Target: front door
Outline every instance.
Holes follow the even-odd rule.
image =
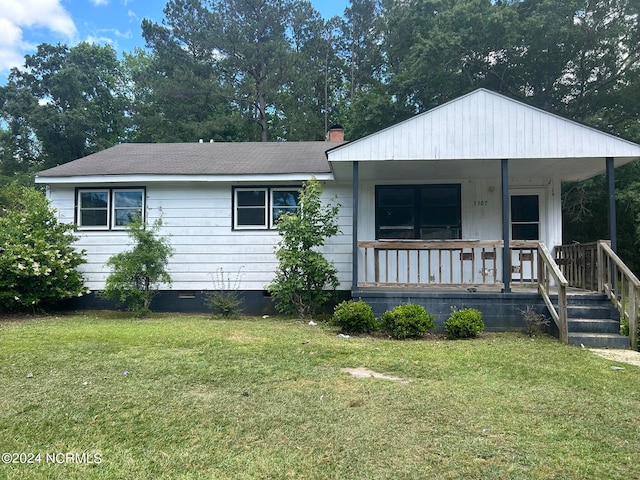
[[[541,204],[543,197],[540,191],[525,190],[510,194],[510,240],[534,241],[542,239],[542,215],[543,209]],[[512,262],[512,280],[518,282],[530,282],[535,280],[537,276],[537,249],[532,248],[514,249],[511,254]]]

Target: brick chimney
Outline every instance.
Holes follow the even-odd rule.
[[[327,134],[327,142],[344,142],[344,128],[340,125],[336,125],[331,126]]]

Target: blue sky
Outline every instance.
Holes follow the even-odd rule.
[[[4,85],[10,67],[23,65],[25,55],[34,52],[38,44],[42,43],[75,45],[83,40],[101,44],[110,44],[120,55],[123,51],[130,52],[137,46],[144,47],[140,26],[143,17],[160,23],[167,0],[0,0],[0,85]],[[311,0],[314,7],[326,18],[336,15],[342,15],[350,0]]]

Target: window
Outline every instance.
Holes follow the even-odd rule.
[[[294,213],[298,210],[299,189],[288,187],[263,187],[261,188],[234,188],[233,198],[234,202],[234,219],[233,223],[234,229],[264,229],[273,228],[279,217],[287,213]]]
[[[89,191],[78,191],[78,227],[108,228],[109,222],[109,190],[91,190]]]
[[[412,185],[408,186],[376,186],[376,239],[441,239],[461,239],[461,202],[460,185]]]
[[[104,230],[115,229],[123,229],[137,216],[144,216],[144,190],[139,188],[133,189],[115,189],[105,188],[103,189],[78,189],[77,194],[77,224],[80,229],[100,229]]]
[[[539,199],[539,195],[511,195],[511,240],[536,240],[540,239],[540,226]]]
[[[235,228],[267,228],[267,189],[235,189],[235,205],[236,207],[235,222]]]
[[[299,198],[299,190],[282,189],[278,188],[279,189],[272,189],[271,196],[272,226],[275,224],[280,216],[289,213],[297,213],[299,206],[298,202]]]

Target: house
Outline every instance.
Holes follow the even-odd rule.
[[[519,310],[530,304],[546,309],[557,322],[560,336],[567,341],[567,288],[585,278],[568,281],[566,275],[596,266],[600,276],[589,279],[601,296],[622,297],[615,289],[615,211],[613,207],[614,168],[640,158],[640,146],[484,89],[480,89],[360,140],[344,143],[338,130],[332,131],[333,142],[256,143],[123,144],[37,174],[36,182],[47,186],[48,195],[62,221],[78,224],[78,247],[86,250],[88,262],[83,268],[90,289],[99,291],[108,275],[105,260],[128,246],[124,227],[131,214],[140,211],[149,222],[162,217],[162,234],[170,235],[175,252],[170,264],[174,284],[158,301],[167,309],[184,310],[201,308],[202,292],[216,288],[215,272],[222,271],[236,281],[251,311],[260,312],[272,308],[265,289],[277,266],[273,250],[279,239],[273,225],[279,213],[295,208],[298,187],[313,176],[323,183],[325,196],[339,201],[341,234],[329,240],[324,254],[337,265],[342,295],[367,300],[378,314],[390,307],[408,301],[424,303],[441,322],[451,307],[480,307],[489,329],[521,329]],[[611,185],[610,243],[601,242],[579,254],[562,244],[561,182],[588,178],[606,171]]]

